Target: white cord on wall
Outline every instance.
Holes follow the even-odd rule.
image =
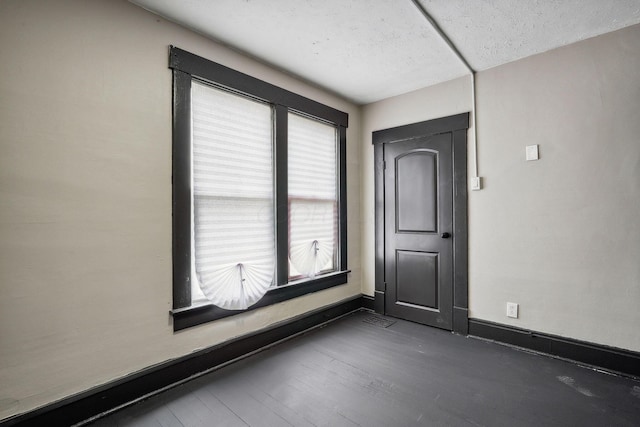
[[[480,185],[479,179],[477,146],[477,137],[478,133],[477,126],[477,113],[476,90],[476,71],[471,66],[458,49],[422,5],[418,0],[411,0],[412,2],[418,9],[451,50],[465,66],[471,75],[473,113],[474,143],[473,161],[474,167],[474,185],[478,185],[478,190]]]

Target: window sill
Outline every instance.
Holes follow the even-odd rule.
[[[335,286],[347,283],[347,276],[350,270],[330,273],[314,279],[297,281],[287,285],[274,288],[268,291],[266,295],[258,302],[245,310],[226,310],[210,304],[194,306],[171,310],[170,312],[173,318],[174,331],[182,330],[190,327],[264,307]]]

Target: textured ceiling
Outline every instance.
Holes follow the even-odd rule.
[[[411,0],[129,0],[147,9],[232,47],[271,65],[339,94],[359,104],[368,103],[459,77],[467,73],[466,68],[445,44]],[[634,24],[640,23],[640,0],[418,0],[459,49],[474,69],[481,70]]]
[[[474,69],[481,70],[489,68],[632,25],[640,23],[640,0],[419,0],[422,5],[437,21]]]

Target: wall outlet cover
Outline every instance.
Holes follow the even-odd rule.
[[[516,303],[507,302],[507,314],[506,312],[507,317],[514,318],[518,318],[518,304]]]
[[[481,189],[482,187],[482,178],[480,177],[472,177],[471,182],[471,190],[473,191],[477,191]]]

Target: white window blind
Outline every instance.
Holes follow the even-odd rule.
[[[192,285],[192,301],[198,300],[198,294],[203,295],[214,304],[225,309],[245,309],[259,300],[273,283],[275,263],[274,186],[272,111],[271,106],[193,81],[192,86],[192,131],[193,235],[192,263],[198,283]]]
[[[335,270],[337,259],[337,228],[338,212],[337,181],[337,128],[331,125],[290,113],[288,117],[288,188],[289,210],[289,279],[313,277],[318,274]]]

